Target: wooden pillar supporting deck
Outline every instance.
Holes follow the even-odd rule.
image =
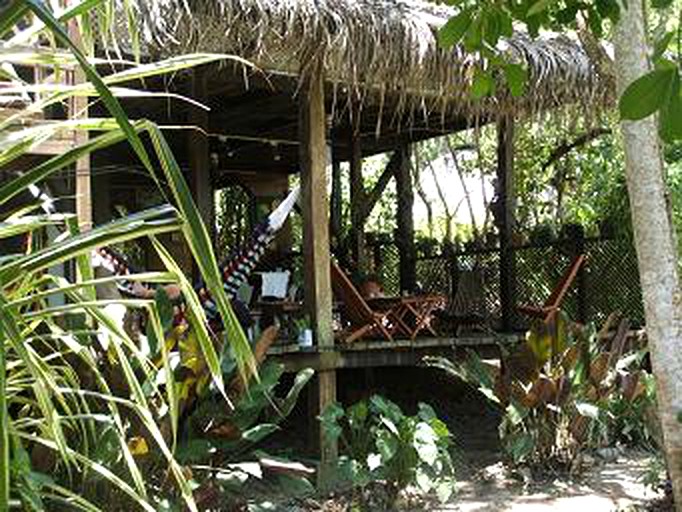
[[[91,163],[90,156],[86,155],[78,159],[75,164],[75,192],[76,214],[80,231],[85,231],[91,229],[93,225],[93,217],[91,171]],[[68,116],[72,118],[88,116],[88,98],[81,96],[75,96],[69,100]],[[82,47],[79,28],[74,20],[68,26],[69,36],[75,44]],[[70,74],[70,81],[74,84],[83,83],[86,78],[84,73],[78,65]],[[88,136],[87,131],[77,130],[75,134],[75,144],[81,145],[87,142]]]
[[[349,175],[350,185],[351,235],[351,253],[359,271],[365,273],[368,269],[368,264],[366,254],[366,242],[364,228],[366,220],[365,209],[365,202],[366,198],[365,193],[362,169],[362,156],[359,136],[356,127],[351,128],[350,141],[351,154],[349,164],[350,168]],[[357,118],[360,113],[356,113]]]
[[[512,239],[515,227],[515,211],[514,162],[514,122],[512,118],[504,117],[498,121],[497,127],[498,135],[497,161],[498,199],[498,217],[497,221],[500,232],[500,296],[502,316],[502,327],[504,331],[510,331],[514,329],[514,320],[516,316],[516,283],[515,260],[512,244]]]
[[[413,292],[416,288],[416,254],[414,234],[414,217],[413,213],[414,197],[411,175],[410,149],[408,144],[404,144],[395,150],[400,153],[400,160],[395,172],[398,205],[397,210],[397,243],[399,251],[399,263],[400,285],[401,291]]]
[[[303,249],[305,276],[305,304],[311,319],[316,342],[320,352],[334,351],[334,339],[332,325],[332,293],[330,275],[329,221],[329,208],[327,194],[327,166],[326,121],[322,67],[320,61],[315,69],[307,75],[306,82],[303,86],[299,106],[299,125],[301,173],[301,199],[303,219]],[[324,487],[329,484],[336,465],[337,455],[337,440],[329,438],[323,430],[319,428],[319,441],[321,460],[318,476],[320,485]],[[315,380],[317,397],[314,403],[315,409],[322,411],[336,400],[336,370],[332,368],[320,370]]]
[[[188,137],[188,155],[190,187],[201,216],[212,239],[214,232],[214,194],[211,176],[211,168],[208,133],[209,125],[209,115],[208,111],[197,106],[190,106],[188,123],[191,127]],[[191,86],[191,98],[204,104],[207,99],[207,78],[205,69],[197,68],[192,71]]]
[[[340,161],[333,155],[332,166],[332,180],[331,197],[330,220],[330,232],[332,237],[336,239],[335,242],[339,242],[338,238],[341,232],[342,216],[342,181]]]

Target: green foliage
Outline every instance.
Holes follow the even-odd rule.
[[[454,490],[454,473],[449,451],[451,450],[451,435],[443,422],[439,420],[430,406],[420,403],[418,415],[407,417],[395,403],[376,394],[368,400],[356,403],[345,410],[337,404],[330,405],[320,416],[321,425],[328,435],[339,440],[345,455],[341,460],[340,477],[360,489],[375,481],[384,481],[390,489],[390,501],[394,501],[400,491],[410,485],[416,485],[423,493],[434,492],[441,501],[446,501]]]
[[[443,358],[427,358],[427,363],[471,384],[504,413],[499,431],[502,444],[511,462],[515,464],[526,463],[537,466],[570,464],[578,452],[586,448],[623,442],[652,448],[655,444],[649,415],[655,406],[653,378],[640,365],[642,355],[638,351],[622,354],[622,342],[609,342],[598,336],[594,328],[571,326],[564,314],[559,314],[553,323],[536,323],[526,335],[526,340],[504,357],[504,372],[483,362],[473,350],[469,352],[464,362],[455,363]]]
[[[659,111],[659,131],[664,141],[669,142],[682,138],[682,98],[680,94],[680,79],[677,65],[667,60],[659,59],[659,63],[657,68],[634,81],[624,92],[619,101],[619,107],[622,118],[630,120],[639,120]]]
[[[232,345],[240,369],[252,365],[252,356],[226,300],[210,244],[182,174],[160,131],[152,122],[128,120],[111,85],[219,60],[225,56],[191,56],[117,71],[103,79],[68,36],[62,22],[79,15],[80,27],[92,27],[92,17],[105,22],[97,0],[74,4],[57,20],[43,2],[14,2],[2,14],[0,33],[19,32],[11,42],[57,42],[60,48],[42,48],[33,52],[24,45],[2,68],[10,71],[35,57],[41,64],[53,65],[57,77],[65,74],[62,65],[81,67],[89,81],[67,88],[48,83],[29,84],[16,80],[28,98],[35,88],[44,87],[45,95],[0,122],[0,164],[9,169],[37,145],[58,136],[63,129],[93,130],[90,139],[62,154],[44,160],[0,184],[0,246],[5,250],[12,238],[22,234],[32,241],[27,248],[3,255],[0,265],[0,510],[17,501],[26,510],[73,508],[87,510],[116,507],[157,510],[165,500],[182,501],[189,510],[197,510],[189,480],[173,454],[178,420],[178,400],[162,332],[169,323],[169,306],[161,293],[156,301],[120,300],[119,306],[146,310],[151,324],[149,334],[162,358],[159,365],[149,359],[108,311],[111,303],[94,299],[93,286],[123,278],[93,279],[88,257],[94,248],[147,237],[157,249],[168,271],[126,276],[127,281],[180,282],[187,302],[187,316],[208,364],[208,374],[218,390],[223,386],[215,346],[207,331],[204,312],[184,275],[154,237],[177,230],[183,235],[221,307],[228,343]],[[39,185],[93,151],[127,140],[153,177],[166,185],[159,190],[171,193],[174,204],[150,208],[79,233],[73,214],[37,213],[36,202],[21,199],[31,185]],[[23,121],[48,107],[81,96],[100,98],[112,118],[70,120],[34,125]],[[78,268],[78,275],[68,279],[50,273],[48,269],[61,264]],[[45,244],[39,243],[46,231],[56,229],[61,235]],[[148,134],[152,146],[141,143],[140,132]],[[9,207],[11,201],[20,203],[18,208]]]
[[[498,44],[501,38],[511,36],[513,22],[524,24],[528,33],[535,38],[542,30],[567,31],[579,28],[577,20],[585,20],[590,32],[597,39],[605,38],[607,28],[618,22],[620,15],[620,3],[616,0],[566,0],[559,2],[548,0],[504,0],[454,0],[447,3],[458,5],[459,11],[438,32],[438,42],[446,48],[459,44],[468,52],[478,55],[479,59],[470,94],[475,99],[494,94],[496,90],[496,78],[509,89],[514,96],[521,95],[526,78],[523,68],[510,72],[510,66],[520,65],[510,60],[510,56],[501,51]],[[677,61],[667,60],[664,56],[680,27],[678,18],[674,14],[670,17],[678,23],[674,30],[665,30],[668,12],[675,4],[670,0],[652,0],[651,4],[661,21],[659,26],[664,28],[652,42],[654,62],[657,68],[634,81],[624,92],[619,101],[619,109],[623,119],[638,120],[659,112],[659,132],[664,141],[669,142],[682,138],[682,102],[679,73],[680,38],[677,36]]]
[[[284,371],[283,365],[267,362],[261,369],[258,381],[251,384],[247,392],[240,395],[231,409],[225,408],[219,395],[213,393],[203,396],[199,401],[188,418],[186,431],[178,447],[178,458],[185,463],[197,463],[211,460],[221,465],[243,461],[260,441],[280,429],[278,425],[291,413],[300,393],[315,372],[309,368],[299,372],[287,394],[281,398],[276,397],[275,390]],[[234,369],[225,374],[226,381],[235,377],[234,365],[230,365]]]
[[[275,391],[282,388],[281,379],[285,368],[279,364],[266,362],[261,369],[259,380],[249,386],[248,391],[233,397],[233,408],[226,408],[224,401],[218,392],[204,393],[188,415],[177,449],[177,458],[186,466],[198,470],[193,479],[199,494],[217,488],[220,494],[213,500],[223,506],[247,502],[256,507],[258,502],[276,499],[287,499],[300,494],[310,494],[315,490],[306,478],[295,473],[271,475],[267,473],[266,461],[275,461],[285,467],[293,465],[291,460],[273,456],[261,450],[263,442],[270,436],[280,430],[280,423],[290,415],[301,392],[315,372],[310,369],[299,371],[286,394],[278,396]],[[224,375],[226,381],[234,381],[236,374],[236,364],[227,362],[223,365],[227,370]],[[227,353],[223,358],[232,359]]]

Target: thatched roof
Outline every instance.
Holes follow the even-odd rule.
[[[531,77],[525,96],[516,100],[502,90],[495,99],[473,102],[469,93],[474,62],[472,57],[459,48],[445,51],[437,46],[435,31],[456,12],[447,7],[415,0],[153,0],[139,2],[141,31],[146,50],[157,56],[167,56],[190,51],[229,53],[248,59],[264,70],[299,75],[306,73],[313,58],[322,55],[326,80],[361,94],[370,91],[380,99],[391,97],[401,111],[438,111],[444,116],[454,113],[468,116],[493,116],[501,112],[512,112],[520,116],[561,105],[582,105],[591,109],[608,101],[611,95],[611,87],[607,80],[600,78],[593,64],[578,42],[565,36],[546,36],[534,41],[521,33],[507,41],[508,50],[514,59],[527,65]]]

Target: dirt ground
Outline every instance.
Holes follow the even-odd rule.
[[[558,477],[541,484],[524,482],[522,478],[512,478],[500,463],[490,465],[477,472],[469,479],[460,477],[457,492],[451,504],[431,509],[446,512],[486,512],[490,511],[521,512],[570,511],[597,512],[636,511],[645,510],[647,505],[661,495],[642,483],[651,458],[647,455],[634,452],[626,452],[609,461],[595,460],[594,465],[576,478]]]
[[[650,456],[641,452],[612,450],[607,456],[586,456],[586,469],[570,479],[567,475],[545,478],[541,482],[531,481],[530,475],[507,470],[502,464],[497,429],[501,416],[474,390],[437,372],[421,368],[381,369],[368,377],[357,371],[342,373],[339,379],[340,397],[346,405],[374,393],[379,393],[395,401],[408,413],[413,413],[418,402],[423,401],[433,406],[440,418],[444,420],[452,432],[457,448],[456,455],[458,470],[456,492],[449,504],[441,505],[416,500],[413,504],[405,504],[400,510],[455,512],[486,512],[490,511],[521,512],[568,511],[589,512],[630,512],[650,510],[649,505],[660,495],[644,484],[643,479],[650,464]],[[339,497],[333,499],[308,501],[303,507],[288,510],[297,510],[332,512],[355,512],[354,508],[348,505],[347,498]],[[288,439],[289,447],[305,438],[298,429],[298,439]]]

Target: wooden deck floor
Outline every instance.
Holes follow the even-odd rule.
[[[347,345],[338,345],[332,350],[319,351],[317,347],[303,348],[296,344],[276,344],[268,351],[268,358],[283,363],[287,371],[296,371],[306,367],[322,370],[349,368],[363,368],[389,366],[417,366],[425,356],[442,356],[456,358],[463,356],[468,348],[475,350],[484,358],[498,358],[500,344],[511,344],[520,340],[522,335],[514,334],[497,334],[495,335],[443,338],[419,338],[415,340],[375,341],[362,341]]]

